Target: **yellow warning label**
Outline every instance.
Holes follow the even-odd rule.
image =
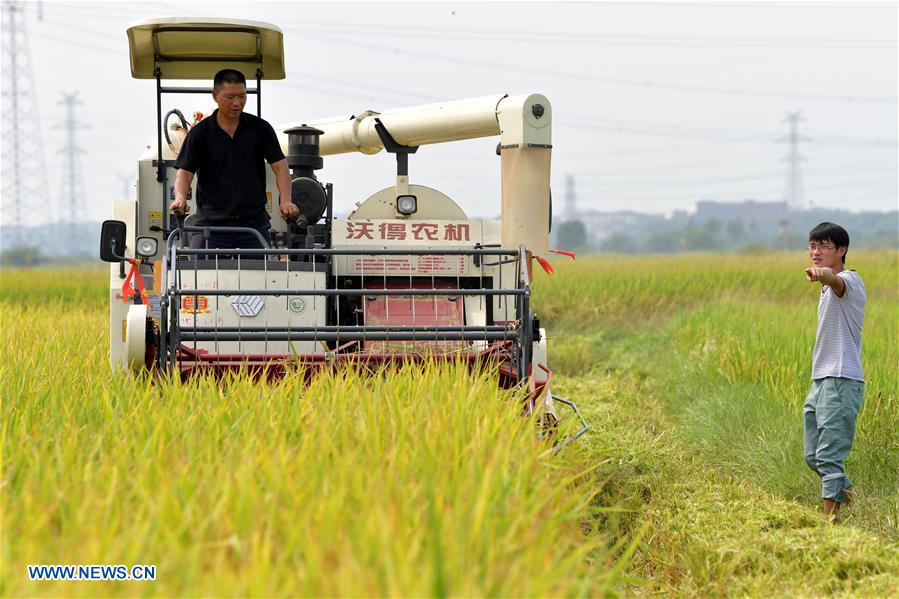
[[[148,211],[148,224],[151,225],[161,226],[162,222],[162,211]]]
[[[162,281],[161,282],[162,260],[158,260],[153,263],[153,287],[152,287],[154,294],[160,294]]]
[[[126,342],[126,332],[127,322],[126,320],[122,320],[122,326],[121,339],[123,343]]]

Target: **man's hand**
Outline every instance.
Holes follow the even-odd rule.
[[[174,187],[175,199],[170,205],[169,209],[182,215],[186,215],[191,211],[187,201],[187,197],[194,174],[186,169],[178,169],[176,175]]]
[[[294,219],[299,216],[299,210],[297,206],[292,202],[281,202],[279,208],[280,215],[286,220]]]
[[[292,195],[291,182],[286,157],[270,165],[276,177],[276,182],[279,194],[279,211],[281,216],[286,220],[294,219],[299,216],[299,209],[291,200]]]
[[[835,274],[831,268],[827,267],[812,267],[805,270],[806,276],[808,282],[819,282],[823,285],[827,285],[831,287],[838,297],[842,298],[846,291],[846,284],[840,277]]]
[[[823,284],[830,285],[835,281],[836,276],[831,268],[825,267],[812,267],[805,270],[807,281],[812,282],[818,281]]]
[[[169,209],[174,212],[184,215],[188,215],[190,208],[187,202],[186,198],[181,198],[173,201],[170,205]]]

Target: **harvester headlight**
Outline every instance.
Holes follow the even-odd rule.
[[[397,197],[396,202],[396,209],[398,213],[407,216],[414,214],[417,210],[417,198],[413,195],[402,195]]]
[[[145,257],[151,257],[156,254],[158,245],[156,239],[151,237],[138,237],[136,245],[136,252],[138,256]]]

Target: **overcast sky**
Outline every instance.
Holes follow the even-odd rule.
[[[263,83],[263,116],[274,124],[502,93],[542,93],[551,100],[554,115],[552,180],[557,213],[564,203],[566,175],[574,175],[578,207],[583,210],[632,210],[657,213],[692,208],[697,199],[774,201],[784,199],[787,145],[776,141],[787,134],[786,111],[802,111],[803,182],[807,198],[816,206],[866,210],[897,209],[897,9],[895,3],[716,2],[650,3],[498,3],[470,2],[363,3],[43,2],[40,21],[36,4],[27,6],[26,19],[52,207],[60,205],[62,92],[79,92],[78,119],[91,127],[78,131],[88,219],[107,218],[112,201],[125,193],[143,148],[156,136],[154,83],[130,78],[126,28],[136,20],[167,16],[241,17],[270,22],[283,29],[287,80]],[[475,217],[499,213],[499,160],[494,153],[496,138],[422,147],[410,160],[410,181],[441,189]],[[394,158],[383,152],[375,156],[349,155],[327,157],[319,178],[334,183],[338,213],[394,182]],[[211,108],[211,98],[168,95],[163,108],[179,107],[184,113]]]

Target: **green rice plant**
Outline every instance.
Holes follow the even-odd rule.
[[[494,373],[470,373],[463,364],[431,365],[369,375],[352,369],[323,372],[307,385],[300,370],[269,386],[244,373],[182,382],[110,372],[106,342],[105,271],[60,279],[53,273],[3,273],[0,390],[2,397],[2,573],[0,592],[3,596],[194,595],[566,596],[598,593],[612,583],[613,566],[605,557],[603,531],[588,525],[594,518],[596,485],[589,462],[569,453],[553,458],[550,443],[538,440],[536,422],[522,415],[520,395],[499,389]],[[155,564],[156,582],[40,582],[27,580],[27,564]]]

